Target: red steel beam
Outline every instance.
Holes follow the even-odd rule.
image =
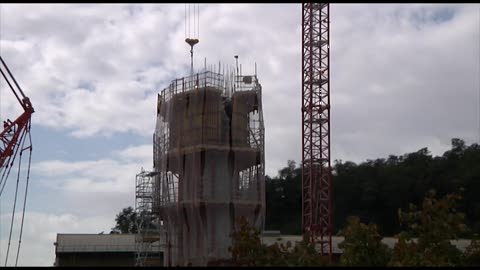
[[[330,75],[329,16],[329,3],[302,3],[302,10],[302,226],[304,235],[309,235],[310,241],[320,245],[320,251],[322,255],[328,255],[331,261],[332,255],[332,234],[331,175],[330,148]]]

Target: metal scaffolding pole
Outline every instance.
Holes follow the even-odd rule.
[[[159,223],[153,210],[154,196],[153,187],[154,173],[145,171],[142,168],[141,172],[136,175],[136,186],[135,209],[137,217],[137,230],[135,240],[135,248],[136,252],[135,259],[135,266],[161,266],[160,250],[161,228]]]

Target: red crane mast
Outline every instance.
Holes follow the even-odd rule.
[[[329,38],[329,3],[302,3],[302,10],[302,225],[304,237],[308,235],[310,241],[320,245],[320,251],[322,255],[328,255],[332,260],[332,237],[331,181],[330,142],[330,68],[329,57],[330,53]]]

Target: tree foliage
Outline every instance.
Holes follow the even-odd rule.
[[[347,224],[340,234],[344,236],[344,240],[339,244],[339,248],[343,249],[343,253],[340,259],[340,263],[345,266],[386,266],[390,259],[391,255],[391,251],[386,244],[381,242],[382,236],[378,233],[377,226],[371,223],[367,225],[363,223],[361,223],[359,217],[352,216],[347,219]]]
[[[283,233],[288,234],[301,234],[302,231],[301,226],[301,205],[302,201],[301,184],[301,168],[297,167],[296,166],[295,162],[290,160],[285,168],[281,169],[277,177],[273,178],[266,176],[266,230],[279,230]]]
[[[374,223],[378,225],[379,233],[385,236],[393,236],[399,233],[401,229],[397,210],[408,208],[409,203],[420,205],[426,193],[431,189],[435,189],[440,197],[452,192],[458,192],[463,188],[463,200],[459,203],[457,208],[466,214],[465,223],[472,229],[461,236],[469,239],[474,233],[480,233],[480,198],[477,194],[480,189],[480,148],[479,144],[466,145],[462,139],[452,139],[452,147],[442,155],[433,157],[427,148],[422,148],[417,151],[399,156],[391,155],[389,157],[370,160],[357,164],[353,162],[336,160],[332,169],[333,220],[334,228],[344,227],[348,216],[358,216],[365,223]],[[286,167],[280,170],[276,177],[266,177],[266,230],[279,230],[284,234],[301,234],[301,215],[302,211],[301,184],[301,166],[297,166],[294,161],[289,161]]]
[[[249,225],[245,218],[241,218],[236,222],[239,229],[232,232],[232,245],[229,249],[232,255],[232,264],[236,266],[321,266],[325,266],[328,262],[327,258],[319,256],[313,245],[307,241],[303,240],[294,245],[290,242],[282,243],[276,242],[272,245],[267,246],[261,242],[259,230]]]
[[[465,214],[457,211],[457,204],[463,197],[458,194],[449,194],[438,200],[434,191],[430,191],[424,199],[421,210],[411,203],[407,211],[398,210],[400,223],[406,226],[406,230],[401,232],[399,236],[399,240],[394,249],[394,253],[391,264],[393,266],[456,266],[461,265],[462,255],[460,251],[451,242],[451,240],[457,240],[461,234],[465,233],[468,229],[464,222],[465,218]]]
[[[129,207],[123,208],[121,212],[118,213],[115,219],[116,223],[115,227],[113,228],[111,233],[138,233],[140,227],[142,231],[145,230],[154,230],[158,229],[158,224],[156,223],[152,214],[145,211],[138,213],[133,209],[130,205]]]
[[[130,207],[123,208],[121,212],[117,214],[116,219],[115,217],[116,224],[113,230],[117,230],[121,232],[122,233],[137,233],[137,218],[138,220],[137,214],[134,210],[133,207],[129,206]]]
[[[264,257],[266,252],[265,247],[261,242],[260,235],[260,231],[253,227],[249,225],[248,221],[244,218],[240,218],[237,222],[237,226],[239,226],[239,230],[234,231],[231,236],[232,241],[233,245],[229,249],[232,255],[232,259],[235,264],[241,266],[256,266],[260,264],[260,260]]]
[[[370,223],[368,225],[361,222],[359,217],[354,216],[348,217],[346,225],[339,233],[345,238],[338,246],[344,251],[340,258],[340,266],[476,266],[480,265],[480,240],[477,234],[463,254],[451,241],[458,239],[460,235],[469,229],[465,222],[465,214],[457,210],[457,206],[462,199],[461,195],[454,193],[448,194],[438,199],[435,192],[431,189],[426,195],[420,209],[414,204],[410,204],[407,210],[398,209],[399,220],[404,229],[397,236],[397,241],[393,250],[381,241],[383,237],[379,234],[376,224]],[[327,265],[327,258],[322,258],[309,241],[304,240],[293,246],[289,241],[285,244],[277,242],[269,246],[262,244],[259,231],[249,226],[245,219],[239,219],[238,224],[239,229],[232,234],[232,261],[234,265],[243,266],[323,266]]]
[[[477,143],[467,146],[462,139],[451,139],[452,147],[440,156],[433,157],[427,148],[422,148],[417,151],[400,156],[390,155],[387,159],[381,158],[360,163],[335,161],[332,173],[334,228],[345,228],[339,232],[346,238],[340,245],[345,251],[341,258],[342,265],[397,266],[437,266],[480,265],[480,198],[477,194],[480,189],[480,147]],[[232,235],[232,260],[235,265],[250,266],[317,266],[326,264],[325,258],[319,257],[313,246],[307,241],[296,243],[276,243],[269,246],[262,244],[259,231],[249,226],[246,220],[239,220],[238,229]],[[301,166],[297,166],[294,161],[288,161],[287,166],[279,171],[277,176],[273,177],[266,176],[266,230],[280,230],[282,234],[301,234],[302,195],[301,190]],[[123,233],[133,233],[137,231],[136,221],[138,217],[130,206],[117,215],[115,228]],[[469,238],[476,236],[463,254],[451,244],[450,239]],[[381,241],[381,236],[395,236],[398,240],[393,249],[389,250]]]

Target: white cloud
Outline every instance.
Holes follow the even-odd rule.
[[[331,48],[332,158],[356,161],[412,151],[428,146],[435,155],[449,148],[451,137],[460,137],[470,142],[479,140],[480,28],[479,5],[337,5],[331,4]],[[171,79],[185,75],[189,66],[189,48],[184,42],[183,5],[10,5],[2,5],[2,55],[35,107],[34,123],[67,132],[78,138],[109,136],[124,132],[150,137],[154,128],[157,92],[168,85]],[[232,5],[201,5],[200,43],[195,47],[195,64],[202,68],[204,56],[210,65],[218,65],[218,60],[229,65],[234,63],[233,55],[239,55],[243,73],[253,73],[255,61],[263,88],[263,104],[265,121],[267,174],[275,175],[288,159],[301,160],[301,8],[299,4],[236,4]],[[35,164],[31,171],[43,177],[43,183],[52,190],[64,191],[60,207],[81,220],[70,217],[63,223],[61,214],[55,216],[45,213],[37,218],[62,224],[56,230],[61,227],[94,226],[82,222],[83,218],[101,217],[113,221],[112,215],[133,202],[134,194],[133,180],[140,167],[151,166],[151,145],[134,146],[126,143],[127,147],[102,159],[85,161],[46,160]],[[14,112],[15,104],[2,93],[2,115]],[[32,263],[54,260],[47,256],[32,255]],[[53,247],[45,241],[32,248],[52,251]],[[54,230],[39,227],[37,232]]]
[[[135,175],[140,172],[140,169],[151,170],[152,158],[152,154],[151,145],[141,145],[137,146],[131,146],[124,149],[112,152],[108,158],[95,160],[73,161],[50,160],[34,163],[32,166],[32,174],[37,176],[38,180],[36,180],[41,186],[61,193],[66,200],[64,207],[70,209],[69,212],[78,214],[87,213],[92,213],[90,207],[92,204],[96,205],[95,212],[99,215],[108,215],[113,217],[121,208],[134,205],[135,191]]]
[[[438,153],[447,148],[450,137],[461,136],[470,141],[477,139],[478,115],[478,32],[478,5],[331,5],[332,131],[332,157],[359,161],[367,157],[401,153],[426,137],[435,137],[443,142],[444,148],[434,149]],[[80,138],[101,135],[111,136],[120,132],[132,131],[143,136],[151,136],[154,127],[156,93],[174,78],[186,74],[189,62],[188,46],[184,42],[183,5],[9,5],[4,8],[3,42],[6,59],[16,59],[10,61],[36,106],[35,123],[69,131],[72,135]],[[195,47],[195,61],[200,69],[206,56],[208,65],[216,66],[221,61],[230,65],[234,63],[233,55],[239,55],[244,73],[252,73],[257,61],[259,78],[264,90],[263,97],[266,134],[267,173],[272,174],[289,159],[301,160],[300,96],[301,92],[301,9],[299,4],[265,5],[234,4],[230,5],[201,5],[200,43]],[[24,13],[23,19],[14,14]],[[366,134],[358,138],[353,134]],[[451,126],[444,123],[454,121]]]
[[[79,137],[93,136],[98,134],[111,135],[117,132],[132,131],[143,135],[150,134],[154,123],[155,106],[156,95],[155,82],[167,77],[168,73],[160,73],[155,77],[151,76],[144,80],[150,66],[156,67],[163,66],[163,52],[168,51],[168,30],[182,19],[170,14],[177,8],[164,5],[143,5],[131,14],[130,5],[49,5],[33,5],[23,6],[9,5],[4,8],[2,40],[4,56],[12,65],[12,69],[22,83],[36,110],[35,121],[39,124],[71,131],[72,135]],[[22,46],[7,46],[20,41]],[[89,88],[84,88],[84,82],[88,82]],[[169,27],[156,27],[163,24]],[[179,69],[172,65],[171,69]]]
[[[115,215],[125,207],[134,205],[135,193],[135,176],[143,165],[146,170],[151,162],[151,151],[148,145],[139,145],[112,152],[107,158],[96,160],[73,161],[49,160],[32,164],[32,175],[36,175],[35,180],[42,187],[54,191],[55,198],[50,201],[42,201],[43,206],[48,209],[55,208],[55,213],[43,212],[27,212],[25,222],[24,237],[20,259],[21,265],[52,265],[55,258],[53,242],[55,241],[57,233],[98,233],[102,231],[108,232],[115,224]],[[1,221],[2,240],[0,244],[3,250],[7,245],[8,234],[7,228],[9,215],[4,214]],[[28,208],[35,207],[38,198],[29,198]],[[5,254],[0,251],[0,262]],[[18,237],[18,231],[14,231],[14,237]],[[14,257],[10,256],[9,261],[14,261]],[[20,217],[20,213],[16,213],[16,219]],[[15,220],[16,227],[21,223]],[[30,193],[39,191],[30,189]],[[4,208],[12,207],[7,204]]]
[[[145,144],[147,145],[131,146],[126,148],[120,151],[117,151],[112,154],[117,156],[125,160],[139,160],[144,161],[145,165],[153,163],[153,148],[152,144]],[[147,169],[149,168],[144,168]]]
[[[53,266],[55,258],[55,249],[54,245],[57,233],[99,233],[102,231],[109,233],[114,224],[112,219],[104,216],[94,216],[82,217],[69,214],[64,214],[58,215],[41,212],[25,212],[25,218],[22,239],[22,243],[20,247],[20,253],[18,261],[18,266]],[[15,225],[12,233],[11,244],[9,253],[8,266],[14,266],[18,245],[18,241],[21,217],[21,212],[17,212],[15,216]],[[11,215],[5,214],[1,214],[0,221],[2,225],[1,230],[2,239],[0,244],[3,248],[0,254],[0,260],[4,265],[8,240],[9,227]]]
[[[480,30],[478,22],[478,6],[430,5],[413,6],[409,5],[381,7],[375,5],[368,8],[357,6],[335,6],[332,10],[332,25],[339,21],[338,27],[332,27],[332,84],[332,147],[335,158],[361,160],[394,154],[401,154],[419,147],[427,146],[436,154],[440,154],[449,147],[451,137],[461,137],[470,142],[478,140],[479,109],[478,98],[480,66],[478,61],[480,48],[478,41]],[[437,23],[427,19],[446,8],[453,10],[453,16],[448,21]],[[336,104],[337,95],[347,95],[353,104]],[[423,15],[427,18],[425,23],[411,19]],[[352,15],[361,12],[362,16]]]
[[[65,189],[71,192],[84,192],[88,193],[103,192],[130,192],[132,188],[132,184],[135,174],[139,172],[141,166],[146,166],[140,162],[124,162],[113,159],[103,159],[92,161],[76,161],[68,162],[56,160],[39,162],[32,166],[32,172],[48,178],[48,180],[42,181],[51,188]]]

